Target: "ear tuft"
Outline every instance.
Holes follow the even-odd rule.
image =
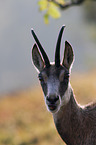
[[[74,57],[74,55],[72,47],[67,41],[65,41],[65,45],[64,56],[62,65],[63,65],[68,69],[69,69],[73,61]]]
[[[41,71],[44,67],[44,62],[40,53],[39,52],[38,48],[36,44],[35,43],[32,49],[32,57],[33,63],[38,70]]]

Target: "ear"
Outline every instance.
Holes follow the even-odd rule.
[[[35,43],[32,49],[32,59],[34,64],[36,68],[40,71],[44,68],[44,62],[40,53],[39,52],[38,48],[36,44]]]
[[[65,45],[64,56],[62,64],[64,66],[68,69],[70,69],[72,63],[74,58],[73,50],[71,45],[66,41],[65,40]]]

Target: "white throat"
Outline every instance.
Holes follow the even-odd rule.
[[[62,106],[66,105],[69,101],[70,100],[71,92],[72,88],[70,83],[69,81],[68,87],[65,93],[64,94],[64,95],[60,101],[61,106]]]

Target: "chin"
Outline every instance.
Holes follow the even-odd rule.
[[[48,111],[52,113],[57,113],[59,110],[60,109],[59,106],[55,106],[53,105],[51,106],[47,106]]]

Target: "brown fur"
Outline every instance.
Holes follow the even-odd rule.
[[[53,115],[54,120],[57,130],[64,142],[68,145],[96,145],[96,104],[92,104],[83,108],[79,106],[75,99],[72,88],[70,88],[69,79],[70,69],[72,65],[74,59],[74,55],[73,50],[71,45],[66,41],[65,43],[65,47],[63,61],[61,64],[58,64],[59,60],[58,56],[59,50],[58,52],[56,48],[56,55],[55,59],[55,63],[56,64],[52,65],[48,63],[46,67],[45,59],[43,61],[42,57],[39,52],[37,45],[35,44],[32,50],[32,56],[33,62],[36,68],[38,69],[39,73],[39,79],[44,93],[45,101],[46,104],[48,109]],[[39,42],[35,36],[35,40],[39,43]],[[60,29],[63,30],[64,26]],[[47,56],[45,55],[44,59]],[[34,34],[33,32],[32,30],[32,34]],[[43,51],[43,55],[44,57],[44,53]],[[41,46],[40,49],[41,51]]]
[[[64,140],[67,145],[96,145],[96,104],[93,104],[84,108],[81,108],[77,103],[74,98],[73,93],[72,91],[70,100],[67,105],[63,106],[62,107],[58,113],[54,114],[53,115],[55,124],[58,131],[58,132],[63,140]]]

